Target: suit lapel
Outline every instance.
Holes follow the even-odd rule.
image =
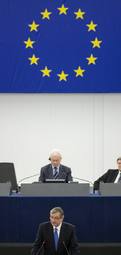
[[[51,165],[50,163],[48,170],[47,169],[48,173],[47,174],[48,178],[52,179],[53,177],[53,170]]]
[[[59,173],[58,178],[63,179],[65,178],[65,172],[61,164],[59,168]]]
[[[114,174],[112,180],[113,183],[116,179],[119,171],[118,169],[114,171]]]
[[[59,237],[58,245],[58,249],[59,251],[62,245],[63,247],[63,241],[65,240],[64,235],[64,224],[62,222],[62,224]]]
[[[66,174],[65,170],[61,164],[59,168],[59,173],[57,178],[61,179],[65,179],[66,178]],[[53,171],[51,163],[48,167],[46,174],[48,176],[46,178],[52,179],[53,177]]]
[[[54,240],[53,227],[50,222],[49,232],[48,230],[48,235],[50,239],[50,244],[52,244],[52,250],[55,250],[55,244]]]

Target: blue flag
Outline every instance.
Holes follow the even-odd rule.
[[[0,92],[21,93],[79,93],[112,92],[121,92],[121,4],[121,0],[50,0],[0,0]]]

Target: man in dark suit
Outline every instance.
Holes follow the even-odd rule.
[[[51,164],[49,164],[41,168],[40,174],[39,181],[44,182],[46,182],[46,179],[63,179],[68,183],[70,181],[72,181],[71,170],[72,169],[68,167],[61,164],[62,157],[60,153],[61,152],[55,151],[54,151],[50,154],[49,159],[51,162]]]
[[[75,232],[75,229],[73,225],[65,222],[63,222],[64,217],[64,213],[62,208],[58,207],[54,207],[50,212],[50,220],[51,221],[40,224],[39,227],[35,242],[32,249],[31,254],[32,255],[78,255],[79,253],[79,248]]]
[[[103,175],[97,179],[94,183],[94,191],[99,190],[100,182],[109,183],[116,183],[120,181],[121,181],[120,176],[121,178],[120,174],[121,176],[121,157],[117,159],[117,164],[118,168],[116,169],[110,169]]]

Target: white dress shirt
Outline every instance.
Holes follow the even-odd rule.
[[[59,239],[60,233],[60,229],[61,231],[62,222],[60,225],[56,227],[57,226],[53,226],[53,232],[55,231],[55,227],[57,229],[58,237]]]
[[[52,166],[53,172],[53,176],[55,174],[55,170],[54,166]],[[59,173],[59,167],[58,165],[57,169],[58,175]]]

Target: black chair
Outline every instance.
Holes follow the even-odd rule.
[[[11,191],[14,190],[17,192],[18,190],[17,180],[16,177],[14,165],[13,163],[2,162],[1,164],[0,162],[0,183],[4,183],[9,182],[11,183]]]

